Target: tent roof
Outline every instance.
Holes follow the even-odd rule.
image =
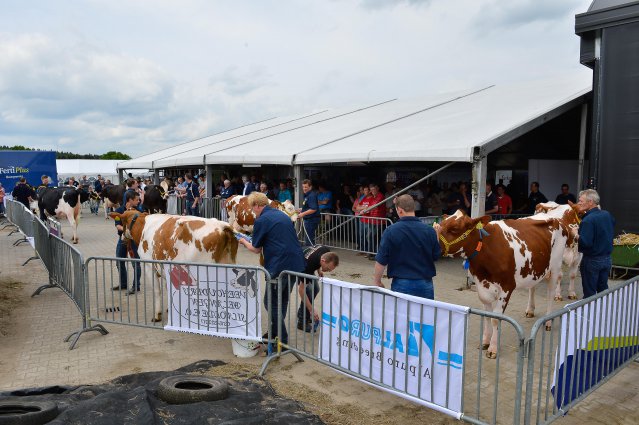
[[[585,13],[577,14],[575,18],[575,33],[581,34],[603,28],[639,21],[639,1],[635,0],[594,0],[591,4],[589,8]]]
[[[485,155],[519,136],[581,103],[591,89],[591,78],[586,72],[573,76],[543,81],[481,87],[476,89],[400,100],[394,99],[358,108],[346,108],[305,115],[272,119],[177,146],[119,164],[118,168],[161,168],[210,164],[273,164],[284,165],[347,162],[390,161],[472,161],[474,147],[480,147]]]
[[[56,162],[57,174],[69,174],[77,176],[88,175],[95,175],[99,174],[106,175],[117,175],[117,167],[121,160],[103,160],[81,159],[58,159]]]

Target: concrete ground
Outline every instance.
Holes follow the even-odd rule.
[[[153,370],[171,370],[202,359],[221,359],[250,374],[258,372],[263,358],[238,359],[233,354],[229,340],[196,335],[105,323],[110,334],[103,336],[95,332],[83,335],[75,349],[70,352],[63,338],[81,327],[81,317],[74,303],[59,289],[48,289],[32,299],[31,294],[40,285],[47,283],[47,274],[40,261],[33,261],[23,267],[22,263],[34,253],[28,244],[12,246],[18,235],[8,237],[9,229],[0,231],[0,287],[5,291],[0,293],[0,302],[10,306],[9,317],[5,310],[0,310],[0,391],[29,387],[52,385],[70,385],[100,383],[120,375]],[[369,419],[381,423],[450,423],[449,418],[358,382],[313,361],[298,363],[290,356],[273,363],[266,376],[277,390],[302,400],[328,423],[360,423]],[[570,411],[558,423],[581,424],[639,424],[639,364],[633,363]],[[483,395],[481,411],[492,408],[495,380],[499,381],[497,421],[505,424],[512,415],[515,357],[517,345],[515,334],[504,326],[501,349],[499,378],[495,373],[495,361],[483,360],[483,375],[479,387]],[[112,221],[105,221],[104,217],[90,215],[86,209],[79,227],[80,243],[76,246],[86,259],[92,256],[114,256],[116,237]],[[481,308],[475,292],[470,290],[458,291],[466,282],[460,259],[446,259],[438,262],[438,275],[435,280],[435,295],[439,300]],[[370,285],[373,263],[348,251],[339,251],[341,263],[332,278]],[[523,318],[527,294],[521,291],[514,294],[506,313],[521,323],[527,334],[535,320]],[[471,366],[467,371],[466,390],[467,410],[472,412],[476,403],[477,376],[471,376]],[[240,248],[238,264],[256,264],[258,259]],[[545,311],[545,290],[539,290],[536,299],[538,317]],[[469,341],[478,340],[479,325],[471,321],[469,328]],[[467,357],[477,362],[482,353],[469,350]],[[64,229],[70,238],[69,225],[64,223]],[[553,303],[555,309],[563,303]]]

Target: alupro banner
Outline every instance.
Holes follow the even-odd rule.
[[[411,296],[384,289],[360,285],[324,278],[322,286],[323,295],[320,354],[321,359],[347,370],[361,380],[397,395],[459,418],[462,404],[464,361],[468,308]]]
[[[639,323],[639,312],[637,300],[639,296],[639,281],[635,281],[603,297],[578,307],[561,316],[561,333],[557,345],[555,367],[552,390],[557,408],[565,410],[571,402],[599,383],[632,358],[639,352],[639,335],[636,328]]]
[[[232,268],[209,266],[167,265],[164,268],[169,297],[168,321],[164,329],[192,333],[257,341],[261,341],[262,331],[261,320],[260,291],[263,275],[258,269]]]

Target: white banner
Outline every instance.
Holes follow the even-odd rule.
[[[462,380],[464,369],[464,347],[466,340],[466,319],[469,308],[415,297],[383,289],[343,282],[324,278],[322,288],[323,294],[320,359],[348,370],[361,380],[374,384],[384,384],[380,388],[460,419],[462,403]]]
[[[555,403],[558,409],[566,410],[567,406],[620,367],[639,351],[639,310],[637,300],[639,293],[639,282],[635,281],[603,297],[577,307],[561,316],[561,331],[556,350],[552,392],[555,397]]]
[[[168,322],[164,329],[208,335],[258,341],[262,340],[260,288],[265,276],[259,269],[232,268],[208,266],[166,265],[164,269],[169,297],[169,307]]]

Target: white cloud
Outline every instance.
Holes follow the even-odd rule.
[[[132,2],[97,0],[49,4],[27,0],[8,4],[0,15],[0,114],[0,144],[20,144],[42,148],[56,148],[94,154],[117,149],[135,156],[166,146],[279,115],[302,113],[327,107],[370,103],[390,99],[485,85],[517,79],[530,79],[582,69],[578,62],[578,38],[574,34],[574,14],[586,10],[590,0],[541,1],[459,0],[454,2],[430,0],[354,0],[315,2],[269,0],[247,3],[192,0],[177,2],[162,0]]]

